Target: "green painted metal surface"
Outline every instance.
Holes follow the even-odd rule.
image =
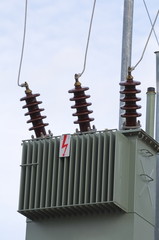
[[[27,223],[26,240],[45,240],[43,239],[50,240],[65,240],[63,239],[70,240],[153,240],[154,230],[153,226],[136,214],[135,213],[119,214],[112,213],[110,214],[98,214],[79,216],[59,218],[53,219],[49,219],[42,221],[31,221]]]
[[[71,135],[71,149],[70,156],[66,158],[59,158],[59,138],[38,140],[30,140],[23,143],[21,179],[19,205],[19,212],[28,217],[26,237],[26,240],[43,240],[45,235],[46,240],[57,239],[78,239],[121,240],[125,239],[134,240],[153,240],[154,234],[155,185],[156,183],[156,154],[159,150],[158,143],[154,140],[142,130],[137,130],[133,131],[105,131],[93,133],[89,133],[85,135]]]
[[[71,135],[71,144],[70,157],[59,158],[59,138],[52,138],[40,140],[32,140],[24,142],[23,146],[21,180],[19,207],[18,211],[33,220],[45,217],[60,215],[75,214],[83,212],[102,211],[121,211],[113,202],[114,170],[116,131],[106,131],[80,135]]]

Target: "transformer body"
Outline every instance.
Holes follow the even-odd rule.
[[[109,130],[83,134],[77,134],[71,135],[70,148],[70,154],[66,157],[59,157],[60,147],[60,137],[29,140],[23,142],[23,151],[22,156],[20,194],[18,211],[22,214],[27,217],[27,221],[26,240],[78,239],[119,240],[127,239],[132,240],[154,240],[155,208],[156,164],[156,155],[159,150],[159,146],[157,142],[142,130],[129,130],[123,131]]]

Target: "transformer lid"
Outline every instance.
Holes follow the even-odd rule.
[[[133,129],[129,130],[121,130],[120,132],[126,136],[136,136],[140,139],[147,143],[149,145],[157,152],[159,152],[159,142],[158,142],[147,133],[142,129]]]

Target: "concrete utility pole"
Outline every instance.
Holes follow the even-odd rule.
[[[121,69],[121,81],[125,81],[128,71],[128,67],[131,66],[131,58],[132,44],[132,40],[133,22],[133,12],[134,0],[124,0],[124,10],[123,23],[123,27],[122,46],[122,50]],[[119,112],[119,129],[122,129],[122,126],[124,121],[121,117],[122,110],[120,108]],[[122,103],[120,103],[120,107],[121,107]],[[120,98],[122,96],[121,94]],[[122,91],[122,86],[121,89]]]

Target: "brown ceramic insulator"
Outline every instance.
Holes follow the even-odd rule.
[[[136,94],[140,93],[141,91],[136,89],[136,86],[141,84],[137,81],[134,81],[132,76],[130,72],[127,78],[127,81],[123,82],[120,83],[120,85],[124,87],[124,90],[123,90],[119,92],[125,95],[125,97],[121,99],[120,100],[120,101],[125,103],[126,104],[121,107],[122,110],[125,110],[125,113],[120,116],[126,119],[125,123],[124,128],[128,129],[131,128],[139,128],[140,126],[138,122],[137,121],[137,117],[139,117],[142,115],[135,110],[142,108],[141,107],[140,105],[137,105],[137,102],[141,100],[141,98],[136,97]]]
[[[79,124],[80,128],[80,131],[83,132],[89,131],[91,129],[90,122],[94,120],[94,118],[90,118],[89,116],[93,111],[87,109],[88,106],[92,105],[91,103],[87,103],[86,100],[86,99],[90,97],[89,95],[85,95],[85,91],[86,91],[90,88],[86,87],[81,87],[80,81],[79,83],[78,80],[75,84],[75,88],[67,92],[75,94],[74,95],[74,97],[69,99],[71,100],[69,101],[75,101],[75,105],[74,105],[70,108],[76,109],[76,113],[73,114],[73,116],[77,116],[78,118],[78,120],[73,122],[76,124]]]
[[[49,125],[47,123],[43,123],[43,119],[47,117],[45,116],[41,116],[41,112],[45,109],[39,107],[38,105],[42,103],[41,101],[37,101],[36,98],[37,97],[41,95],[39,94],[32,94],[31,90],[27,91],[26,89],[26,96],[20,99],[20,101],[26,101],[26,105],[23,106],[23,108],[27,108],[28,110],[28,112],[24,115],[26,116],[30,116],[30,120],[27,121],[27,123],[32,123],[33,127],[29,128],[30,132],[32,130],[34,130],[36,137],[41,137],[43,134],[44,136],[46,135],[45,126]]]

